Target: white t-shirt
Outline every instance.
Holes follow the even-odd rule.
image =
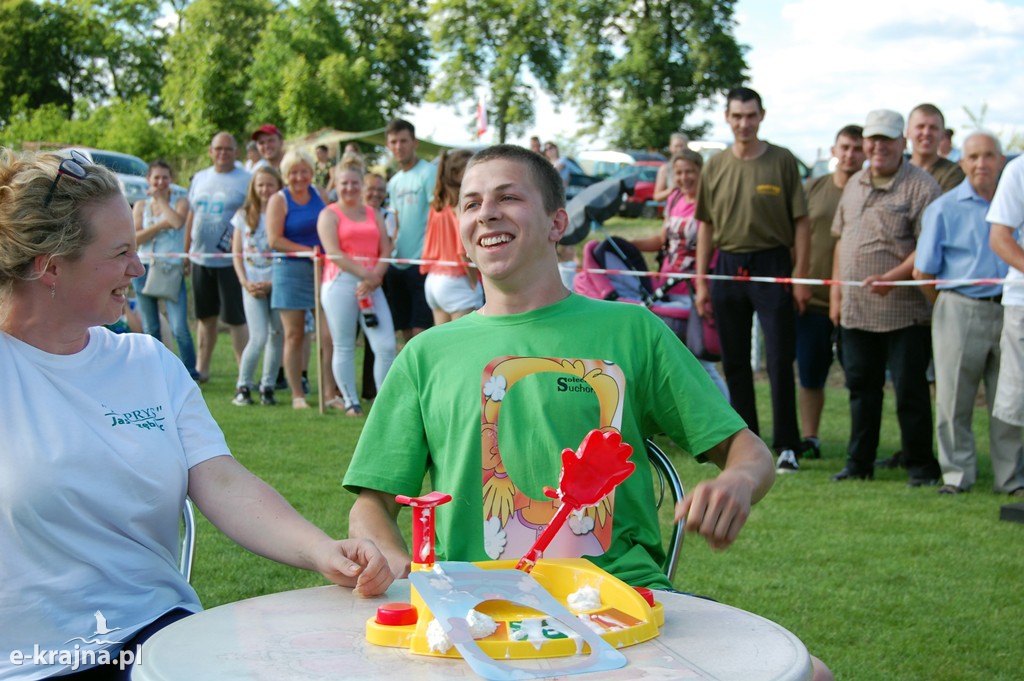
[[[73,355],[51,355],[0,332],[0,530],[0,679],[42,678],[60,671],[65,665],[34,665],[33,650],[97,650],[109,647],[95,641],[120,642],[176,606],[195,612],[201,609],[196,593],[178,571],[179,527],[190,467],[213,457],[231,454],[196,385],[176,356],[147,334],[116,334],[100,327],[92,328],[86,348]],[[13,665],[10,654],[18,649],[26,655],[23,665]]]
[[[996,225],[1005,225],[1014,229],[1017,241],[1024,248],[1024,233],[1021,228],[1024,227],[1024,157],[1018,157],[1006,165],[1001,177],[994,197],[986,218],[989,223]],[[1024,285],[1008,283],[1012,281],[1024,281],[1024,273],[1010,266],[1006,279],[1008,284],[1003,287],[1003,305],[1024,306]]]

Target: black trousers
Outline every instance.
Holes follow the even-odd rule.
[[[773,424],[772,446],[777,452],[788,448],[798,452],[800,437],[797,422],[795,385],[793,365],[795,360],[795,311],[791,285],[738,281],[712,281],[711,286],[711,299],[722,348],[722,363],[732,405],[753,432],[760,434],[750,358],[753,314],[757,313],[765,337],[766,365],[771,389]],[[724,275],[789,277],[793,273],[789,248],[780,247],[772,250],[738,254],[720,251],[714,273]]]
[[[933,427],[930,392],[926,374],[931,355],[931,335],[929,326],[912,326],[889,332],[871,332],[841,327],[843,365],[850,397],[851,430],[847,466],[857,474],[872,473],[877,453],[882,416],[886,366],[890,369],[895,393],[897,417],[901,434],[901,448],[906,459],[908,473],[911,477],[939,478],[940,471],[933,452]]]

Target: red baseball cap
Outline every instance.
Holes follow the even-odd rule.
[[[257,140],[261,134],[269,134],[278,136],[279,138],[283,138],[283,136],[278,128],[272,124],[264,124],[257,129],[251,136],[251,140]]]

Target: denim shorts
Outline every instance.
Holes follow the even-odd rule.
[[[275,257],[273,262],[272,275],[271,304],[272,309],[285,310],[306,310],[313,309],[315,301],[314,270],[313,260],[306,258],[297,258]]]
[[[828,315],[817,312],[806,311],[803,315],[796,315],[796,354],[800,387],[807,389],[819,389],[825,386],[833,359],[833,343],[835,339],[835,330]]]

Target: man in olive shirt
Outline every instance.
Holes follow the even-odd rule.
[[[759,93],[741,86],[728,92],[726,117],[736,140],[731,148],[710,158],[702,174],[695,216],[709,227],[698,231],[696,274],[707,275],[713,248],[720,249],[714,274],[735,276],[806,277],[810,246],[810,230],[805,198],[795,157],[787,150],[758,139],[758,131],[765,114]],[[723,366],[733,408],[742,416],[750,429],[759,432],[750,356],[752,318],[755,311],[764,332],[773,411],[773,446],[779,455],[777,468],[781,473],[798,470],[796,454],[800,447],[793,368],[795,356],[795,329],[794,300],[801,315],[811,294],[808,286],[719,280],[709,287],[708,279],[697,278],[696,283],[696,309],[701,316],[712,314],[711,301],[721,340]]]
[[[798,398],[801,424],[804,437],[801,449],[815,459],[820,456],[819,427],[825,400],[825,385],[832,362],[835,328],[829,317],[829,286],[814,286],[804,314],[796,316],[796,350],[799,384]],[[863,129],[856,125],[847,125],[838,132],[830,154],[838,161],[834,172],[808,181],[805,186],[811,229],[811,242],[809,278],[828,279],[832,276],[834,248],[836,241],[831,232],[834,216],[844,189],[850,177],[864,166],[865,155],[863,149]]]
[[[923,103],[911,110],[907,125],[907,137],[912,144],[911,163],[931,174],[941,187],[944,193],[958,186],[966,177],[958,164],[939,155],[941,144],[947,135],[943,113],[933,104]]]
[[[938,184],[929,174],[904,160],[903,116],[893,111],[879,110],[869,112],[864,129],[864,147],[870,167],[853,175],[844,189],[831,231],[838,239],[834,260],[833,279],[863,282],[861,287],[832,287],[830,305],[831,321],[840,327],[842,357],[850,399],[851,429],[846,466],[831,478],[835,481],[872,478],[879,440],[886,368],[891,369],[903,450],[911,486],[936,484],[941,473],[934,455],[930,390],[926,376],[931,346],[930,307],[919,288],[878,283],[911,279],[922,215],[926,206],[942,193]]]

